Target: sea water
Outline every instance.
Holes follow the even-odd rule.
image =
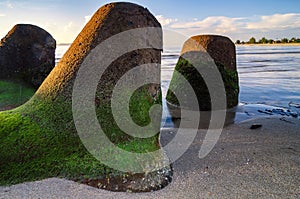
[[[291,104],[300,103],[300,46],[237,46],[237,62],[240,84],[240,100],[241,102],[271,105],[283,107],[287,107]]]
[[[239,107],[243,107],[241,110],[250,115],[265,114],[269,115],[276,114],[289,116],[289,112],[295,114],[299,117],[300,109],[300,46],[285,46],[269,45],[265,46],[255,45],[239,45],[236,47],[237,59],[237,68],[239,76],[240,93],[239,98]],[[172,75],[180,54],[180,48],[167,48],[162,52],[161,80],[161,84],[163,96],[163,120],[170,120],[170,116],[166,107],[165,98]],[[69,47],[68,45],[58,45],[56,52],[56,61],[58,62]]]

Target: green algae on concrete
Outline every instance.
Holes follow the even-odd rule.
[[[185,42],[179,59],[174,71],[178,72],[186,78],[193,88],[197,97],[199,104],[200,111],[207,111],[211,110],[211,100],[210,98],[211,94],[208,90],[206,83],[196,67],[191,64],[191,60],[187,60],[183,57],[190,57],[197,66],[203,69],[216,66],[222,77],[223,81],[223,85],[219,82],[215,82],[215,87],[222,86],[224,85],[226,93],[227,104],[227,108],[232,108],[238,104],[239,87],[238,82],[238,74],[236,68],[236,57],[234,44],[226,37],[214,35],[200,35],[191,38]],[[166,98],[169,103],[180,107],[180,105],[176,97],[176,91],[185,90],[181,81],[177,74],[174,72]],[[209,55],[212,58],[208,58]],[[186,96],[186,97],[188,101],[188,96]]]
[[[155,181],[156,185],[153,188],[149,181],[142,182],[150,173],[144,173],[140,174],[120,172],[107,166],[92,156],[82,143],[75,127],[72,110],[72,92],[76,75],[83,61],[94,48],[103,41],[111,36],[127,30],[145,27],[161,27],[157,20],[146,8],[130,3],[110,3],[99,9],[87,24],[58,64],[52,71],[29,102],[18,108],[10,111],[0,112],[0,185],[6,185],[52,177],[62,177],[79,181],[88,181],[92,179],[108,179],[105,183],[109,183],[109,178],[119,176],[132,176],[136,184],[149,183],[143,185],[135,186],[127,184],[117,189],[123,191],[129,190],[136,191],[154,190],[160,187],[166,178],[162,173],[161,180]],[[160,49],[143,49],[131,52],[121,57],[110,65],[99,81],[98,87],[95,98],[95,110],[98,118],[107,136],[111,141],[124,150],[139,153],[144,153],[160,149],[159,142],[159,131],[155,136],[145,139],[129,136],[119,128],[114,121],[110,106],[113,87],[124,73],[137,66],[147,63],[160,63],[161,53]],[[139,125],[146,125],[150,122],[149,109],[156,104],[161,104],[160,85],[146,85],[135,92],[131,98],[129,106],[132,119]],[[117,162],[122,163],[124,157],[111,157],[118,159]],[[148,72],[161,69],[157,68],[149,68]],[[153,89],[158,93],[158,97],[153,95]],[[151,176],[157,175],[154,171]],[[104,188],[110,186],[98,186]]]
[[[21,81],[4,80],[0,80],[0,111],[3,110],[8,110],[19,106],[23,104],[27,101],[34,95],[35,91],[35,89],[27,84]]]
[[[66,177],[72,179],[72,177],[82,177],[83,174],[88,176],[93,174],[88,170],[91,162],[95,169],[94,173],[100,174],[103,170],[104,166],[97,162],[86,150],[80,141],[78,136],[66,118],[70,111],[62,106],[54,108],[47,102],[39,104],[35,103],[36,107],[29,108],[32,102],[31,100],[26,105],[10,111],[0,112],[0,147],[1,151],[0,156],[1,161],[0,166],[1,173],[0,184],[5,185],[14,184],[22,182],[42,179],[55,176]],[[74,170],[69,170],[67,166],[77,161],[82,163],[77,170],[81,173],[74,173]],[[75,155],[79,159],[69,159]],[[67,111],[58,112],[59,109]]]

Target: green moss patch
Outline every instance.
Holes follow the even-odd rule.
[[[63,99],[47,100],[36,96],[24,105],[11,111],[0,112],[0,185],[9,185],[29,181],[39,180],[50,177],[62,177],[73,180],[79,181],[83,181],[87,179],[105,179],[109,176],[122,176],[130,174],[117,171],[106,166],[94,158],[86,149],[83,145],[76,131],[72,115],[71,103]],[[111,140],[116,143],[120,148],[137,153],[143,153],[159,149],[158,140],[158,135],[147,139],[140,139],[131,137],[122,132],[115,123],[109,106],[101,106],[96,109],[97,114],[105,132]],[[153,103],[160,103],[159,99],[156,101],[149,95],[144,95],[144,97],[137,97],[137,95],[145,94],[146,90],[139,90],[132,98],[130,103],[131,115],[136,123],[145,125],[149,124],[150,120],[148,111]],[[144,115],[144,117],[139,116]]]
[[[33,96],[35,92],[34,88],[22,82],[18,81],[4,80],[0,80],[0,111],[9,109],[17,107],[23,104],[27,101]]]
[[[104,167],[99,162],[92,158],[82,145],[78,137],[73,135],[68,132],[64,132],[54,129],[44,128],[28,116],[23,115],[17,111],[11,112],[0,112],[0,151],[0,170],[1,172],[0,185],[8,185],[27,181],[31,181],[56,176],[71,178],[75,176],[79,177],[84,174],[89,175],[93,174],[90,168],[90,165],[94,165],[96,170],[100,170]],[[76,165],[77,170],[69,166],[72,165]],[[77,162],[82,162],[78,166]],[[77,159],[71,157],[76,156]],[[89,163],[94,162],[93,164]]]
[[[205,111],[211,110],[211,103],[210,94],[208,90],[207,86],[203,78],[196,68],[187,60],[181,57],[180,58],[174,70],[179,73],[174,73],[170,84],[170,89],[169,89],[166,97],[167,101],[173,104],[178,106],[189,107],[189,95],[183,96],[186,99],[183,101],[183,105],[179,103],[178,99],[176,97],[176,93],[180,91],[184,93],[185,87],[184,89],[184,84],[178,74],[180,74],[189,82],[196,94],[198,101],[200,110]],[[228,69],[224,66],[222,64],[216,63],[216,65],[222,77],[225,88],[227,101],[227,107],[230,108],[236,106],[238,102],[239,87],[238,84],[238,76],[237,71],[233,71]],[[196,64],[197,66],[206,67],[210,67],[211,63],[201,62]],[[217,81],[215,85],[215,87],[221,86]]]
[[[158,141],[158,137],[154,137],[141,139],[135,138],[122,131],[116,123],[113,114],[111,110],[111,105],[109,101],[96,108],[96,112],[100,123],[103,130],[112,142],[118,145],[120,143],[135,143],[137,142],[146,144],[147,142],[152,143],[154,139],[156,142],[156,146],[154,150],[159,149]],[[131,96],[129,106],[129,110],[131,118],[128,118],[122,114],[124,110],[120,110],[122,111],[117,113],[122,119],[125,123],[131,120],[140,126],[144,126],[149,125],[151,121],[149,114],[150,108],[155,104],[161,104],[161,92],[159,96],[153,97],[147,92],[147,87],[136,90]],[[138,140],[144,140],[141,142]],[[123,147],[123,144],[119,145]],[[159,132],[158,128],[157,135]],[[159,123],[161,119],[160,117]]]

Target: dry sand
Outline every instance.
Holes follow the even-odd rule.
[[[223,131],[219,141],[211,153],[203,159],[199,159],[198,155],[201,144],[206,131],[200,130],[195,140],[187,152],[178,160],[174,164],[174,178],[172,183],[162,190],[149,193],[116,193],[97,189],[84,185],[62,179],[52,178],[41,181],[25,183],[8,187],[0,187],[0,198],[93,198],[172,198],[263,198],[300,198],[300,120],[291,118],[273,117],[271,118],[258,118],[246,121],[226,127]],[[167,142],[175,135],[169,130],[163,130],[162,142]],[[251,125],[257,123],[262,124],[262,127],[254,130],[250,129]]]

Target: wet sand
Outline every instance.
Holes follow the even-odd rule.
[[[244,121],[224,128],[220,138],[214,149],[204,159],[199,159],[198,153],[207,130],[199,130],[195,140],[186,153],[178,160],[173,164],[174,170],[174,178],[171,184],[162,190],[149,193],[116,193],[97,189],[84,185],[62,179],[52,178],[41,181],[25,183],[8,187],[0,187],[0,198],[152,198],[260,198],[300,198],[300,120],[295,118],[278,116],[262,117]],[[161,143],[165,144],[174,137],[177,129],[166,129],[162,131]],[[259,124],[263,127],[252,130],[249,128],[254,124]]]

